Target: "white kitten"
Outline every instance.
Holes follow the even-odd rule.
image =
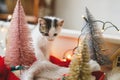
[[[35,50],[35,54],[37,58],[37,59],[41,59],[42,60],[43,59],[43,55],[44,55],[48,60],[49,56],[50,49],[52,45],[51,45],[53,41],[55,38],[56,37],[57,37],[61,30],[64,22],[64,20],[54,17],[42,17],[44,18],[39,18],[38,20],[38,24],[34,30],[32,31],[31,36],[32,34],[33,43]],[[40,53],[42,52],[43,54]]]
[[[37,27],[32,31],[33,44],[35,51],[35,53],[37,60],[31,67],[22,74],[21,79],[22,80],[56,80],[61,77],[62,77],[63,74],[67,73],[69,68],[61,67],[56,65],[52,63],[48,60],[49,55],[49,51],[52,45],[51,45],[54,39],[60,32],[64,22],[63,20],[58,18],[52,17],[42,17],[44,18],[39,18]]]

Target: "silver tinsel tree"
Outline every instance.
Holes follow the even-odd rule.
[[[109,56],[104,55],[103,52],[104,54],[103,49],[104,43],[101,32],[98,26],[93,17],[87,8],[86,7],[87,21],[86,22],[87,24],[83,31],[85,32],[86,30],[87,34],[84,35],[87,35],[88,39],[87,37],[88,43],[88,45],[90,53],[91,59],[95,60],[101,65],[107,65],[111,63],[111,62],[108,57]]]

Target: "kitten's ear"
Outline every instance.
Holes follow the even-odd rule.
[[[62,19],[58,21],[58,25],[62,27],[64,23],[64,20]]]
[[[45,20],[41,17],[39,18],[38,19],[38,23],[40,24],[44,24],[45,22]]]

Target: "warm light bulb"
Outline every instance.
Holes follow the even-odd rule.
[[[0,29],[1,32],[6,32],[8,30],[4,27]]]
[[[6,51],[6,48],[2,49],[5,51]]]
[[[82,15],[82,19],[83,18],[86,16]]]
[[[3,43],[3,40],[0,40],[0,43]]]
[[[79,53],[76,54],[79,56],[81,56],[81,54]]]
[[[88,22],[87,18],[83,15],[82,14],[82,18],[87,22]]]
[[[69,53],[66,57],[66,58],[71,60],[72,57]]]
[[[120,29],[118,32],[120,33]]]
[[[66,62],[67,61],[64,57],[62,60],[62,61]]]
[[[8,21],[11,20],[12,16],[13,15],[8,15],[7,19]]]
[[[104,32],[104,29],[102,29],[101,32]]]
[[[2,27],[1,32],[5,32],[5,29],[3,28]]]

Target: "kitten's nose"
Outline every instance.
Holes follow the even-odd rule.
[[[49,41],[53,41],[55,39],[53,37],[49,37],[48,40]]]

